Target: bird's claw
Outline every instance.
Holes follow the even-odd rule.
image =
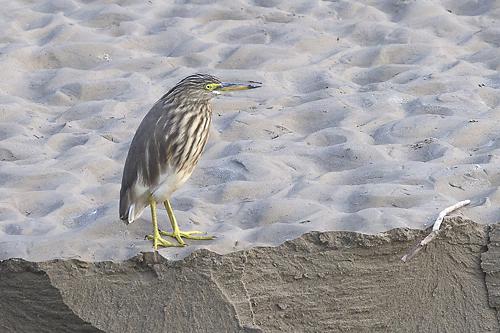
[[[157,251],[158,247],[158,246],[165,247],[183,247],[184,245],[179,243],[179,244],[174,243],[169,241],[162,238],[158,235],[156,237],[153,235],[146,235],[145,238],[153,241],[153,246],[155,251]]]
[[[184,246],[185,245],[186,245],[183,239],[181,238],[196,240],[211,240],[215,238],[214,236],[195,236],[201,234],[205,234],[205,232],[197,231],[190,231],[182,232],[184,231],[171,232],[161,231],[160,229],[159,233],[162,235],[171,237],[176,239],[180,245]]]

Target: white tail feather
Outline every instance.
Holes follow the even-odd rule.
[[[128,216],[128,222],[129,224],[133,222],[135,219],[134,213],[135,211],[135,204],[133,204],[129,207]]]
[[[133,222],[141,216],[143,212],[145,207],[143,207],[139,206],[140,209],[136,209],[136,204],[132,204],[129,208],[128,214],[128,218],[127,220],[128,224],[132,223]]]

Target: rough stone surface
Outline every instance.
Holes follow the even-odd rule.
[[[47,273],[36,264],[22,260],[12,259],[1,262],[0,267],[0,332],[81,332],[92,333],[103,331],[83,320],[65,303],[60,290],[54,287]],[[88,303],[86,307],[92,307]]]
[[[488,292],[489,302],[490,306],[495,307],[497,311],[498,318],[500,322],[500,226],[497,224],[492,226],[489,235],[488,251],[482,254],[482,268],[486,275],[485,279]]]
[[[46,331],[51,332],[329,332],[498,332],[500,327],[497,315],[499,304],[499,252],[498,226],[486,226],[458,218],[446,219],[443,232],[424,250],[406,264],[399,259],[427,232],[419,230],[397,229],[377,235],[366,235],[349,232],[313,232],[274,248],[256,248],[222,256],[208,251],[198,251],[181,261],[171,262],[150,252],[120,263],[108,262],[88,263],[75,260],[60,260],[36,263],[11,258],[0,263],[0,328],[6,332]]]

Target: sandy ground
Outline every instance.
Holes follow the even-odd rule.
[[[123,165],[133,132],[153,103],[175,83],[191,73],[208,72],[226,80],[256,80],[264,83],[264,88],[217,99],[210,141],[193,178],[172,197],[178,220],[184,229],[199,229],[218,236],[217,240],[179,250],[161,250],[164,256],[178,259],[201,245],[221,254],[258,245],[276,245],[312,230],[343,230],[375,233],[397,227],[424,228],[445,206],[470,198],[474,204],[458,213],[484,224],[498,222],[500,214],[500,91],[500,4],[496,1],[451,0],[447,1],[198,1],[96,1],[52,0],[48,1],[3,1],[0,22],[0,67],[3,73],[0,82],[0,258],[20,257],[32,260],[75,258],[87,260],[122,260],[152,248],[143,236],[151,231],[149,212],[127,228],[118,218],[118,196]],[[167,226],[166,212],[160,211],[162,225]]]

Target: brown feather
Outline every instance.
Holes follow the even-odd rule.
[[[189,176],[198,162],[207,141],[211,119],[211,110],[209,102],[212,95],[204,89],[206,83],[219,83],[219,80],[209,75],[196,74],[181,81],[158,101],[146,115],[139,126],[131,143],[124,168],[120,193],[120,204],[119,211],[121,219],[131,221],[129,214],[130,207],[134,204],[136,217],[148,204],[148,199],[159,185],[165,173],[172,172]],[[138,185],[147,189],[144,193],[136,193],[134,190]]]

